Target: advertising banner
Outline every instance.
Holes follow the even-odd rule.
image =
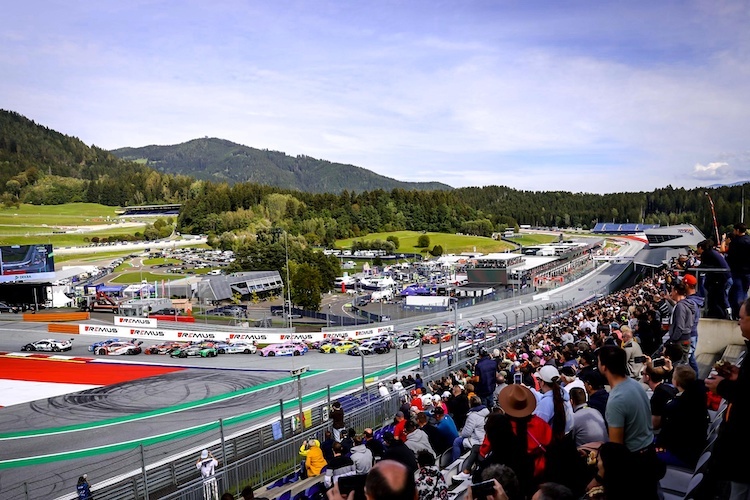
[[[154,318],[139,317],[121,316],[114,316],[114,326],[132,326],[154,328],[158,327],[158,320]]]

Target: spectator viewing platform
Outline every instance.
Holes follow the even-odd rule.
[[[150,205],[126,207],[116,212],[121,217],[127,216],[129,217],[138,216],[157,216],[161,215],[170,216],[170,215],[175,216],[179,215],[181,204],[167,204],[163,205]]]

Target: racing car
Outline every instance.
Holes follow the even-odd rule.
[[[172,357],[186,358],[189,357],[215,357],[219,354],[217,350],[213,345],[196,344],[172,350],[169,354]]]
[[[141,345],[142,341],[135,342],[137,343],[120,341],[118,342],[113,342],[99,347],[93,352],[98,355],[136,355],[141,353],[142,351]]]
[[[88,348],[87,348],[89,352],[94,352],[98,349],[96,348],[103,346],[108,345],[114,342],[119,342],[122,340],[118,338],[111,338],[109,339],[103,340],[95,342],[88,346]]]
[[[144,352],[146,354],[167,354],[176,348],[180,348],[188,346],[189,344],[188,342],[166,341],[158,344],[155,344],[145,349]]]
[[[220,345],[217,350],[219,354],[233,353],[255,354],[257,350],[257,346],[255,344],[248,342],[235,342],[224,345],[225,344]]]
[[[32,351],[55,352],[67,351],[72,349],[72,343],[73,339],[67,340],[43,339],[25,345],[20,349],[23,351]]]
[[[285,355],[298,356],[305,354],[304,348],[301,345],[292,343],[285,343],[283,344],[271,344],[258,351],[258,354],[264,357],[285,356]]]

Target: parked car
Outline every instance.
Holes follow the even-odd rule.
[[[0,313],[7,313],[12,312],[17,313],[19,312],[19,308],[15,306],[10,305],[5,302],[0,302]]]
[[[20,349],[23,351],[31,351],[54,352],[68,351],[72,349],[72,339],[68,340],[43,339],[25,345]]]
[[[219,354],[241,353],[248,354],[255,354],[257,351],[257,347],[254,343],[248,342],[233,342],[235,343],[230,343],[225,346],[221,346],[217,349]]]
[[[142,341],[136,343],[119,341],[100,346],[94,351],[95,354],[100,355],[136,355],[141,353],[142,351],[141,345]]]
[[[304,354],[304,349],[301,345],[292,343],[281,343],[279,344],[271,344],[260,350],[257,352],[263,357],[286,356],[299,356]]]
[[[182,311],[178,309],[174,308],[164,308],[157,311],[151,312],[150,315],[165,315],[174,316],[181,315]]]

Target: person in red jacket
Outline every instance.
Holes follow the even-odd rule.
[[[393,434],[395,439],[405,442],[406,440],[406,433],[405,431],[406,419],[402,411],[398,411],[395,415],[394,420],[394,427]]]

